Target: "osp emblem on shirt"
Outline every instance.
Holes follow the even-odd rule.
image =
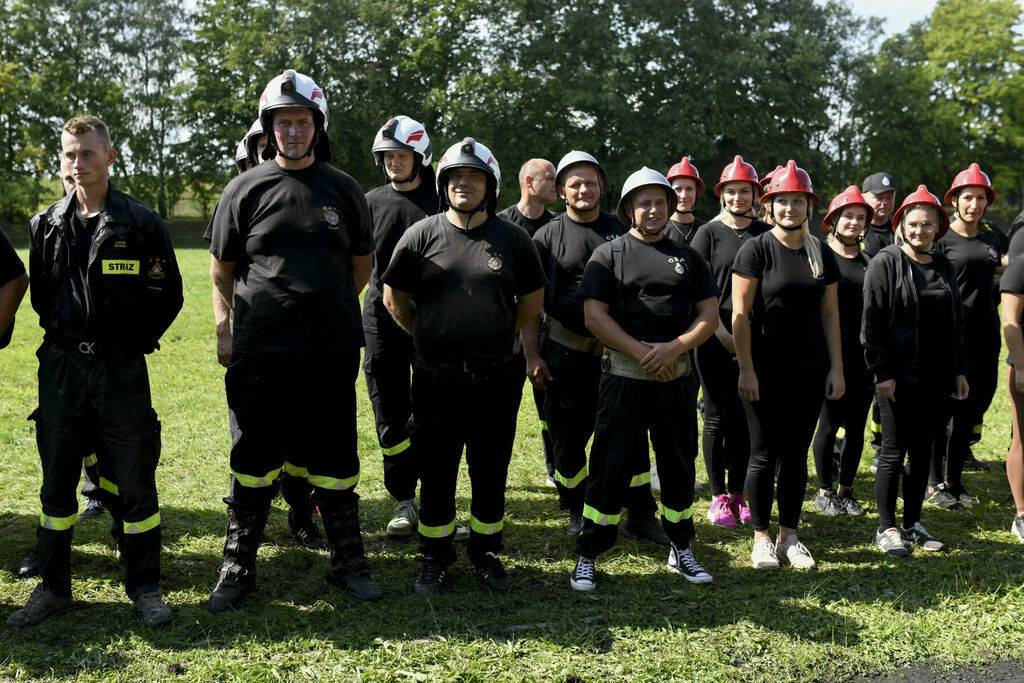
[[[669,263],[674,263],[674,269],[677,274],[681,275],[685,274],[686,270],[683,260],[678,257],[670,257],[668,260]]]
[[[334,207],[323,207],[323,217],[328,226],[333,229],[337,229],[340,222],[340,217],[337,211]]]
[[[995,248],[990,246],[988,250],[989,255],[992,260],[997,262],[1000,260],[998,252]]]
[[[493,256],[487,261],[487,265],[490,270],[494,272],[498,272],[503,268],[503,263],[498,256]]]

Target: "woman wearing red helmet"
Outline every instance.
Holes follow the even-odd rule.
[[[835,252],[839,273],[837,293],[840,316],[841,342],[846,393],[840,400],[824,402],[819,418],[818,427],[813,443],[813,450],[819,482],[819,492],[815,499],[815,508],[827,515],[862,515],[864,511],[853,497],[852,486],[863,447],[863,437],[868,411],[874,392],[874,386],[867,369],[859,339],[863,302],[863,283],[869,259],[861,250],[862,237],[872,217],[872,209],[855,185],[851,185],[833,199],[822,222],[822,229],[828,235],[827,244]],[[846,429],[840,453],[838,473],[833,471],[833,454],[839,427]],[[836,473],[839,480],[838,489],[832,490],[833,477]]]
[[[695,349],[695,359],[703,393],[703,430],[702,443],[707,475],[713,498],[708,514],[708,519],[718,526],[735,527],[741,522],[750,522],[750,512],[744,494],[749,448],[746,419],[736,388],[738,369],[735,358],[736,352],[732,332],[732,264],[741,245],[770,229],[767,225],[751,218],[751,209],[760,189],[755,168],[738,156],[724,168],[714,191],[721,203],[721,213],[699,229],[691,245],[707,262],[719,288],[720,325],[716,329],[714,338]]]
[[[962,480],[964,465],[971,454],[971,441],[975,434],[980,435],[983,417],[993,398],[998,380],[998,358],[1001,345],[996,304],[992,295],[997,276],[1002,272],[1005,247],[1001,236],[984,224],[982,219],[987,208],[996,198],[988,176],[973,162],[968,168],[957,174],[944,199],[955,210],[949,231],[935,245],[953,264],[964,312],[964,345],[968,355],[967,375],[972,391],[967,399],[954,405],[952,423],[944,448],[940,447],[934,451],[929,480],[928,501],[948,510],[957,510],[978,501],[965,490]]]
[[[861,340],[877,391],[882,428],[882,446],[878,456],[875,489],[879,520],[875,541],[879,548],[891,556],[907,556],[907,542],[929,552],[944,548],[920,523],[920,519],[932,449],[943,437],[952,410],[950,396],[963,400],[968,394],[963,345],[963,313],[952,264],[940,251],[932,249],[934,241],[947,232],[950,222],[938,199],[921,184],[892,216],[897,243],[881,249],[871,260],[865,279]],[[903,523],[898,529],[895,520],[896,499],[901,477],[903,482]]]
[[[680,161],[672,166],[666,175],[677,197],[678,201],[665,231],[665,236],[677,244],[691,245],[698,228],[706,222],[693,214],[693,207],[696,201],[705,192],[705,186],[696,167],[692,165],[688,157],[683,157]]]
[[[1010,356],[1007,371],[1007,383],[1012,409],[1012,439],[1006,462],[1006,470],[1016,509],[1016,513],[1010,529],[1020,542],[1024,544],[1024,446],[1021,435],[1021,427],[1024,422],[1024,335],[1020,325],[1024,317],[1024,259],[1017,258],[1010,263],[1000,281],[1003,330]]]
[[[760,180],[759,183],[762,189],[762,193],[767,192],[773,176],[784,168],[779,165]],[[769,213],[769,207],[762,202],[757,212],[758,219],[767,224],[772,225],[772,219]]]
[[[742,246],[733,265],[733,328],[739,369],[738,390],[746,411],[751,448],[746,483],[755,535],[751,559],[754,568],[778,568],[780,557],[798,569],[815,569],[816,562],[796,534],[807,478],[807,451],[824,398],[837,401],[844,393],[837,292],[839,273],[834,253],[808,232],[811,207],[818,200],[807,173],[790,160],[784,169],[775,174],[764,198],[776,227]],[[769,532],[776,462],[780,463],[778,478],[779,535],[774,545]]]

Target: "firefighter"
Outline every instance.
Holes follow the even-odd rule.
[[[239,608],[244,596],[254,588],[256,556],[281,472],[304,478],[312,485],[311,499],[322,517],[331,555],[328,583],[359,601],[379,600],[383,593],[370,575],[360,533],[356,485],[359,479],[355,387],[363,338],[358,295],[369,279],[372,244],[370,217],[363,191],[352,177],[329,165],[328,108],[325,94],[310,77],[289,69],[269,82],[259,99],[259,119],[269,138],[262,158],[274,158],[233,179],[226,187],[212,216],[211,279],[224,300],[232,303],[232,350],[225,382],[232,436],[230,494],[226,499],[228,519],[223,564],[207,607],[213,614]]]

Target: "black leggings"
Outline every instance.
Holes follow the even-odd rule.
[[[820,413],[817,431],[813,441],[813,451],[820,489],[831,489],[833,481],[833,455],[837,432],[840,427],[845,427],[845,436],[840,454],[839,486],[852,487],[864,446],[864,431],[870,405],[875,391],[873,385],[866,384],[861,380],[855,380],[848,384],[846,394],[837,401],[825,401]]]
[[[763,372],[758,374],[760,401],[744,401],[750,438],[750,458],[745,485],[755,531],[767,531],[769,527],[776,461],[780,463],[777,490],[780,526],[797,529],[807,481],[807,452],[824,397],[826,373],[825,369],[802,369],[783,372]]]
[[[999,355],[1001,344],[998,329],[994,323],[970,334],[965,334],[965,346],[970,360],[967,373],[969,392],[967,400],[951,402],[952,418],[947,438],[940,440],[932,454],[929,485],[933,486],[944,481],[953,484],[961,482],[963,468],[969,454],[973,437],[980,437],[983,418],[993,398],[998,382]]]
[[[928,476],[928,467],[935,443],[943,441],[950,414],[949,388],[935,385],[925,385],[896,381],[895,402],[879,397],[878,401],[882,425],[882,447],[879,452],[875,484],[875,493],[880,528],[886,529],[896,526],[895,513],[898,489],[901,478],[903,483],[903,527],[908,528],[919,522]],[[906,456],[906,468],[902,467]]]
[[[738,365],[718,339],[713,337],[695,350],[695,359],[703,394],[703,431],[702,442],[705,465],[712,496],[743,492],[750,451],[746,417],[737,389],[738,379]]]

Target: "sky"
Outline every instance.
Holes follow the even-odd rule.
[[[929,16],[936,5],[936,0],[849,0],[854,12],[863,16],[874,16],[886,19],[884,28],[886,35],[890,36],[905,30],[913,23]]]

